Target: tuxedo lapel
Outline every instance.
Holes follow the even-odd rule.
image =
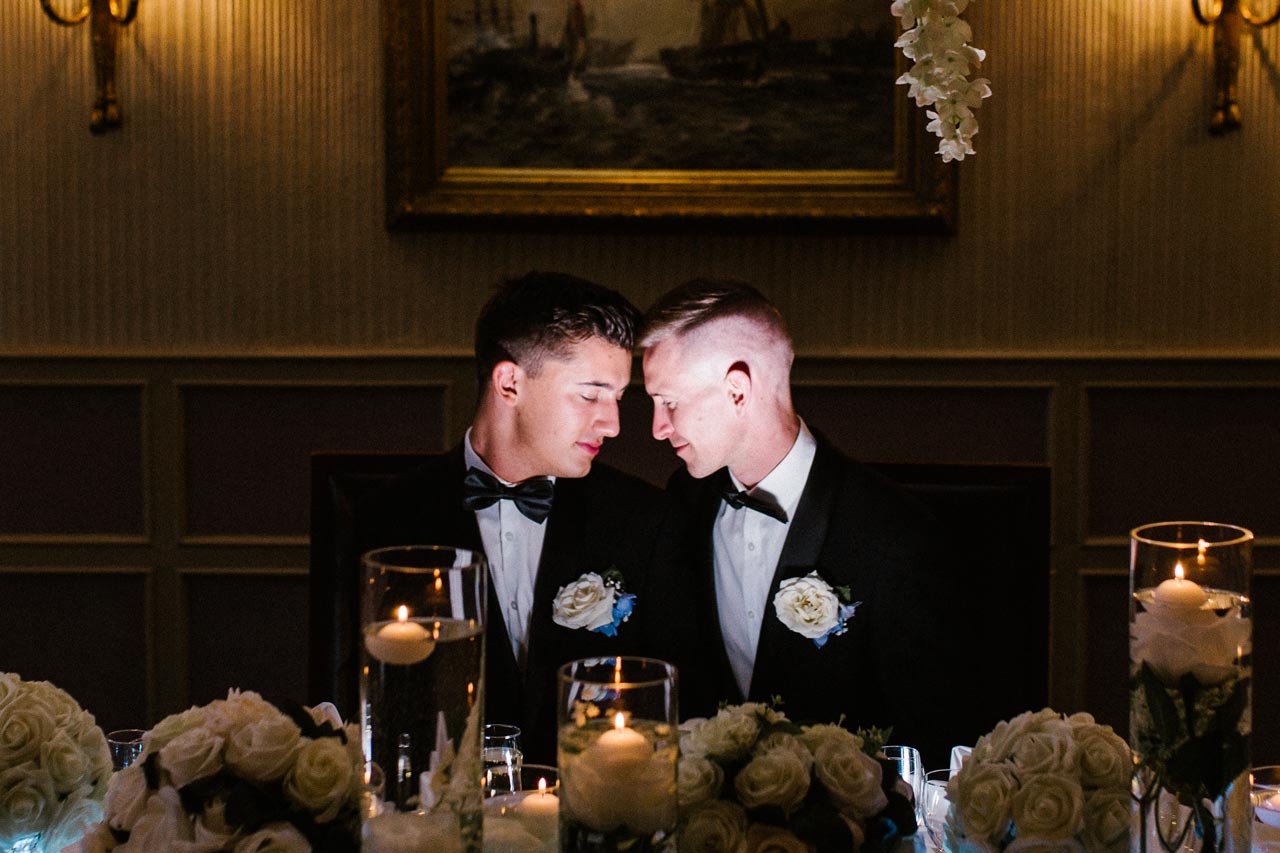
[[[697,612],[705,614],[710,672],[716,687],[716,696],[727,699],[736,704],[744,701],[725,648],[720,622],[717,591],[715,582],[714,527],[722,500],[721,485],[728,480],[727,468],[698,482],[694,508],[693,529],[702,532],[698,538],[694,555],[694,568],[697,573],[697,590],[700,600]]]
[[[766,602],[766,615],[759,636],[750,692],[755,699],[756,685],[770,682],[769,672],[776,667],[794,665],[778,656],[780,632],[789,631],[778,618],[772,603],[783,580],[808,574],[816,568],[825,542],[839,484],[839,461],[820,438],[813,462],[772,579]]]

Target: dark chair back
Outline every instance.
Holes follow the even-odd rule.
[[[974,694],[956,699],[974,707],[975,738],[1000,720],[1048,704],[1050,525],[1050,470],[1044,465],[877,463],[873,466],[930,507],[954,542],[957,570],[968,572],[972,598],[955,604],[964,610],[965,631],[954,639],[972,648]],[[434,453],[355,453],[327,452],[312,455],[311,504],[309,695],[312,702],[333,701],[350,720],[358,717],[360,565],[356,542],[356,506],[361,497],[429,459]]]

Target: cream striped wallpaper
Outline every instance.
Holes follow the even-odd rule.
[[[1275,248],[1280,212],[1280,27],[1246,37],[1241,70],[1242,132],[1222,139],[1207,136],[1211,40],[1181,0],[976,0],[967,11],[997,95],[983,106],[977,156],[960,166],[960,227],[955,237],[588,231],[512,228],[388,234],[383,225],[381,42],[378,3],[286,0],[148,0],[120,43],[119,74],[125,128],[100,139],[87,133],[93,79],[87,28],[56,28],[32,0],[0,1],[0,352],[15,354],[330,352],[465,353],[473,316],[492,280],[533,267],[566,269],[619,286],[642,304],[679,279],[704,274],[739,276],[761,283],[790,315],[805,354],[1280,354],[1280,252]]]

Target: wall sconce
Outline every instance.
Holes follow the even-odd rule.
[[[1209,128],[1212,134],[1221,134],[1240,127],[1240,112],[1237,100],[1240,44],[1246,25],[1265,27],[1280,22],[1280,7],[1268,18],[1254,13],[1247,4],[1249,0],[1191,0],[1193,15],[1202,25],[1213,26],[1214,73],[1216,90],[1213,112]],[[1216,6],[1216,12],[1205,14],[1204,5]]]
[[[131,23],[135,18],[140,0],[84,0],[80,11],[71,17],[64,16],[51,7],[51,0],[40,0],[41,7],[50,19],[63,26],[73,26],[89,19],[96,84],[96,92],[90,127],[91,133],[100,134],[120,126],[122,121],[115,88],[115,63],[119,28]],[[127,11],[121,11],[127,5]]]

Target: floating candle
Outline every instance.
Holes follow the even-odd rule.
[[[366,633],[365,645],[370,655],[381,662],[396,665],[411,665],[426,659],[435,649],[435,639],[429,631],[417,622],[409,621],[409,608],[402,605],[396,610],[396,620],[382,625],[374,633]]]
[[[1198,610],[1203,607],[1208,600],[1207,594],[1199,584],[1185,578],[1185,570],[1180,562],[1175,565],[1175,576],[1160,583],[1154,591],[1154,601],[1177,609]]]
[[[540,778],[538,792],[530,792],[521,798],[515,809],[515,815],[529,832],[544,840],[551,838],[557,832],[558,826],[560,805],[558,797],[547,790],[546,778]]]

